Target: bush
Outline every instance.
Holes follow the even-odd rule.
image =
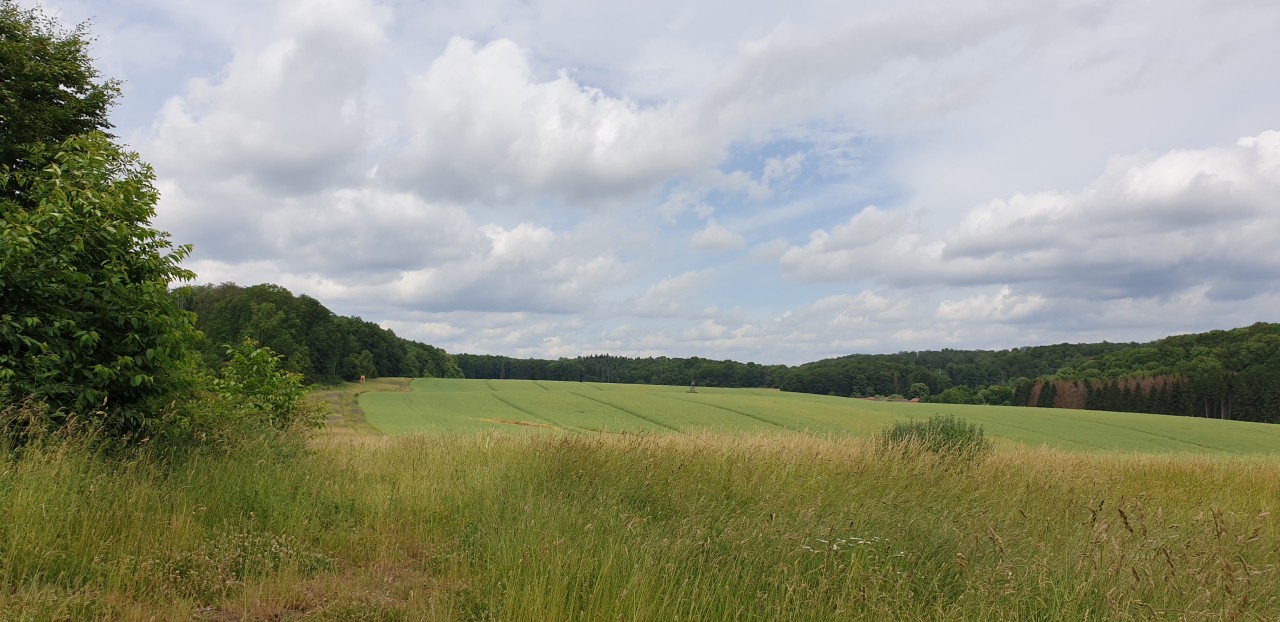
[[[974,403],[973,392],[969,387],[961,385],[950,387],[945,390],[922,401],[927,401],[931,403],[966,404]]]
[[[982,427],[952,415],[937,415],[925,421],[915,420],[895,423],[881,434],[880,439],[884,447],[899,449],[909,452],[920,451],[927,451],[938,454],[974,456],[988,451],[991,446],[990,440],[985,438]]]
[[[307,430],[323,426],[324,405],[307,398],[308,389],[301,374],[282,369],[282,357],[249,338],[237,345],[225,347],[227,358],[217,376],[205,375],[199,383],[201,388],[182,402],[179,409],[152,427],[161,445],[179,451],[202,446],[227,451],[241,449],[247,443],[269,445],[288,450],[294,449],[307,439]]]
[[[319,410],[305,399],[307,391],[301,374],[281,369],[281,357],[265,346],[261,347],[251,339],[245,339],[239,346],[226,346],[228,358],[218,378],[213,381],[214,392],[224,400],[260,417],[267,426],[279,430],[287,430],[297,427],[319,427],[322,422]]]

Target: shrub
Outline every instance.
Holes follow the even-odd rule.
[[[972,390],[966,386],[961,385],[947,388],[946,390],[922,400],[934,403],[963,404],[969,404],[974,402]]]
[[[282,357],[251,339],[246,339],[238,345],[225,347],[227,358],[217,376],[205,375],[199,383],[200,389],[183,401],[177,411],[158,421],[153,430],[161,444],[175,450],[203,446],[223,450],[237,450],[247,443],[264,443],[290,450],[306,439],[306,430],[323,426],[324,406],[307,398],[308,387],[304,385],[302,374],[282,369]]]
[[[952,415],[937,415],[927,420],[914,420],[902,422],[896,422],[881,434],[881,440],[884,447],[900,449],[908,452],[919,451],[927,451],[939,454],[974,456],[988,451],[991,446],[990,440],[985,438],[982,427]]]
[[[286,430],[297,426],[318,427],[322,421],[316,408],[305,399],[307,391],[301,374],[281,369],[281,357],[265,346],[261,347],[251,339],[245,339],[240,345],[226,347],[228,358],[218,378],[213,381],[214,392],[224,400],[261,417],[268,426],[280,430]]]

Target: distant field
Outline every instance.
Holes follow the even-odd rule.
[[[412,393],[364,392],[358,404],[372,426],[387,434],[480,432],[500,430],[532,434],[569,432],[688,433],[797,433],[821,436],[861,436],[876,433],[895,421],[951,413],[983,426],[989,436],[1021,444],[1077,450],[1117,450],[1162,453],[1280,454],[1280,426],[1171,416],[1073,410],[931,404],[889,403],[759,389],[700,388],[693,394],[684,387],[542,381],[421,379],[412,382]]]

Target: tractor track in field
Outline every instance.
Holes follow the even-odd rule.
[[[495,399],[500,402],[541,422],[557,429],[567,430],[568,428],[537,414],[520,405],[501,396],[496,391],[489,394]]]
[[[1006,422],[985,422],[984,425],[996,425],[1022,431],[1032,434],[1050,438],[1057,442],[1066,443],[1077,446],[1084,449],[1089,449],[1090,446],[1081,442],[1056,435],[1045,431]]]
[[[674,427],[629,409],[592,397],[576,392],[570,391],[570,393],[591,401],[596,402],[650,423],[665,428],[674,432],[681,433],[680,429]]]
[[[795,432],[807,434],[808,430],[798,428],[739,410],[711,403],[685,398],[672,396],[672,399],[714,408],[726,411],[764,423]]]
[[[1194,447],[1216,451],[1224,451],[1225,448],[1212,445],[1208,445],[1163,434],[1154,431],[1126,426],[1114,423],[1102,421],[1095,419],[1091,422],[1100,425],[1128,431],[1163,439],[1187,445]]]

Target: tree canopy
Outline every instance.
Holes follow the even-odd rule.
[[[362,376],[461,377],[462,373],[453,357],[440,348],[399,337],[391,331],[359,318],[336,315],[315,299],[305,295],[296,296],[284,287],[268,284],[245,287],[230,283],[217,285],[201,285],[185,289],[175,295],[180,305],[197,316],[197,327],[203,334],[199,349],[207,366],[213,370],[222,359],[225,346],[251,339],[282,355],[283,369],[301,374],[309,382],[333,383],[343,380],[353,381]]]
[[[179,265],[191,248],[171,245],[168,234],[150,227],[158,198],[152,169],[100,130],[111,127],[105,116],[119,89],[114,81],[100,82],[88,56],[85,28],[63,31],[51,20],[6,0],[0,5],[0,190],[0,365],[0,405],[31,399],[43,403],[55,425],[71,413],[103,412],[105,428],[122,435],[139,431],[158,416],[166,398],[180,386],[194,331],[191,315],[179,309],[168,293],[170,285],[193,276]]]
[[[29,162],[26,153],[31,146],[42,144],[58,144],[72,136],[111,129],[108,112],[120,93],[119,82],[103,78],[93,66],[87,51],[90,41],[86,25],[66,30],[55,21],[34,10],[21,9],[13,0],[0,0],[0,163],[14,170],[39,166],[39,162]]]

